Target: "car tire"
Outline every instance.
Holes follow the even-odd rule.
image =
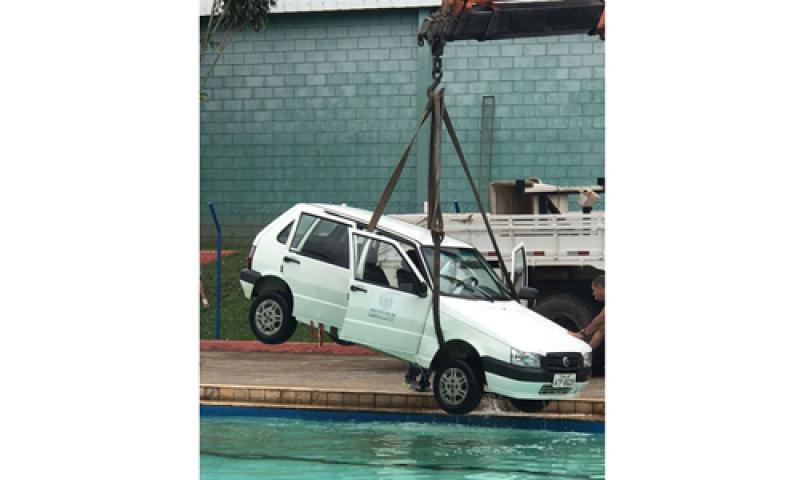
[[[281,294],[275,292],[267,292],[255,298],[251,306],[249,317],[251,329],[255,337],[264,344],[279,344],[288,340],[294,333],[297,326],[297,321],[292,315],[287,303]]]
[[[596,314],[597,307],[588,299],[568,294],[559,294],[547,297],[537,303],[534,311],[542,315],[570,331],[577,331],[583,329],[589,324]]]
[[[529,413],[533,413],[538,412],[544,409],[549,404],[550,400],[534,400],[520,399],[508,398],[509,401],[514,408],[523,412]]]
[[[351,346],[355,344],[356,343],[340,339],[338,333],[338,328],[336,327],[331,327],[329,334],[330,338],[337,344],[344,346]]]
[[[478,381],[475,371],[467,362],[459,359],[452,359],[444,361],[437,369],[434,381],[434,396],[439,406],[447,413],[456,415],[467,414],[476,408],[480,402],[483,395],[483,385]]]

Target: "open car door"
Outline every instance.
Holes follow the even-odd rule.
[[[521,288],[528,286],[527,268],[526,255],[523,243],[519,243],[512,251],[511,270],[512,283],[515,293],[519,293]]]
[[[404,359],[411,359],[417,352],[427,319],[430,314],[432,301],[426,283],[399,243],[381,236],[359,231],[352,233],[352,246],[351,277],[348,292],[348,301],[344,322],[339,334],[340,338],[374,348]]]

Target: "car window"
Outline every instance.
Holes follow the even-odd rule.
[[[349,268],[349,254],[348,231],[347,225],[307,214],[302,214],[300,218],[296,232],[292,241],[291,250],[303,255],[322,261],[345,268]]]
[[[306,214],[301,215],[301,216],[292,241],[291,248],[293,250],[297,250],[306,240],[312,225],[319,220],[319,218]]]
[[[482,300],[510,300],[511,298],[507,289],[477,250],[465,248],[457,248],[441,247],[440,252],[440,290],[443,295]],[[431,271],[433,271],[433,247],[423,247],[425,261]]]
[[[278,235],[276,240],[282,244],[286,244],[294,222],[293,221],[287,225]]]
[[[392,288],[412,293],[415,285],[418,281],[417,275],[413,272],[396,247],[390,243],[354,234],[355,256],[356,262],[355,279],[373,284]]]
[[[425,280],[428,281],[428,276],[419,252],[416,246],[412,243],[399,237],[386,232],[379,229],[376,234],[390,238],[399,244],[401,249],[405,252],[406,255],[411,261]]]

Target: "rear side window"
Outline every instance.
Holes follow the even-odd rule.
[[[288,240],[289,235],[294,222],[293,221],[288,225],[279,233],[276,240],[282,244],[286,244]]]
[[[349,268],[349,256],[348,229],[347,225],[303,213],[300,218],[291,246],[291,250],[306,256],[325,262],[345,268]]]
[[[305,240],[309,231],[312,225],[320,218],[305,214],[301,215],[301,216],[293,238],[291,246],[291,250],[297,251],[300,246]]]

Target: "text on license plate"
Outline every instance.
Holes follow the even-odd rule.
[[[576,373],[558,373],[554,374],[553,383],[553,387],[555,388],[574,387],[576,382]]]

